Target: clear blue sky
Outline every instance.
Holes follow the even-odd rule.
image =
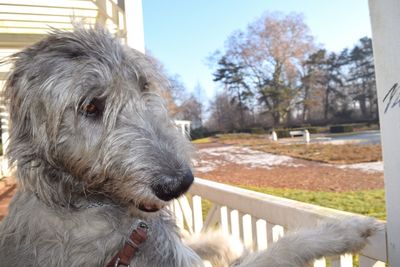
[[[143,0],[144,31],[146,48],[163,63],[169,73],[180,75],[182,81],[190,91],[199,83],[204,89],[204,97],[210,100],[218,89],[218,85],[212,81],[212,70],[206,65],[206,58],[217,49],[223,49],[225,40],[234,31],[238,29],[245,29],[247,25],[265,12],[279,12],[286,13],[295,12],[304,14],[306,22],[317,41],[330,51],[339,51],[346,47],[351,47],[359,38],[371,35],[368,6],[368,0],[218,0]]]

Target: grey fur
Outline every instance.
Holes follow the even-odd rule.
[[[54,31],[47,38],[16,54],[11,59],[15,64],[6,84],[5,98],[9,106],[11,123],[8,157],[15,167],[19,188],[10,206],[9,214],[0,224],[0,265],[33,267],[46,266],[104,266],[122,246],[132,225],[140,219],[146,220],[151,228],[148,239],[132,262],[131,267],[173,266],[180,267],[203,265],[200,258],[191,248],[183,243],[171,215],[163,208],[169,201],[158,198],[157,192],[164,190],[175,197],[183,193],[189,185],[181,187],[187,177],[192,177],[190,172],[192,147],[175,127],[169,117],[162,99],[156,94],[167,85],[150,60],[140,53],[123,46],[106,31],[100,28],[90,30],[79,27],[73,32]],[[320,235],[328,234],[317,252],[309,254],[297,265],[267,265],[271,257],[290,257],[279,252],[286,249],[275,249],[239,259],[239,266],[302,266],[317,256],[359,249],[365,244],[367,235],[363,232],[357,247],[349,247],[344,250],[340,245],[349,241],[340,240],[334,248],[330,246],[332,231],[325,227]],[[191,245],[202,256],[215,259],[217,255],[232,255],[227,250],[228,244],[215,245],[204,253],[207,240],[202,247]],[[94,100],[101,111],[90,117],[82,111],[82,106]],[[296,257],[302,257],[302,246],[313,239],[305,238],[300,247],[291,246],[295,252]],[[144,205],[161,208],[158,212],[149,213],[138,209]],[[349,227],[352,233],[355,228],[363,223]],[[306,237],[315,237],[314,233],[308,233]],[[281,246],[286,242],[278,242],[276,248]]]

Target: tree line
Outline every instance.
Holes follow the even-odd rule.
[[[234,32],[226,41],[224,51],[216,51],[210,58],[211,65],[215,82],[220,84],[223,88],[210,103],[209,108],[210,115],[206,125],[210,130],[225,131],[238,131],[245,128],[256,127],[270,128],[275,127],[289,127],[306,124],[321,125],[332,123],[343,123],[364,121],[373,122],[378,121],[378,113],[372,45],[370,37],[362,37],[351,49],[347,48],[340,52],[330,52],[318,45],[300,14],[288,14],[266,13],[245,28]]]

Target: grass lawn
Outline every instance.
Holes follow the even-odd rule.
[[[381,149],[381,145],[362,145],[364,146],[348,144],[344,145],[320,144],[298,144],[286,145],[270,143],[261,146],[256,149],[266,152],[286,155],[299,158],[335,164],[348,164],[364,162],[382,161]]]
[[[206,137],[208,138],[203,138],[197,139],[192,141],[193,144],[200,144],[207,143],[211,142],[211,138],[210,138]]]
[[[335,192],[317,192],[292,189],[264,188],[244,186],[239,186],[242,188],[276,196],[283,197],[299,201],[313,204],[321,206],[340,210],[364,215],[374,217],[382,220],[386,220],[385,199],[384,189],[376,190],[352,192],[343,192],[339,193]],[[211,202],[203,199],[203,217],[206,218],[207,213],[211,206]]]
[[[347,144],[343,145],[321,144],[284,144],[272,142],[265,137],[267,136],[238,134],[230,134],[228,135],[222,135],[217,138],[218,142],[225,144],[237,145],[250,147],[254,149],[270,153],[284,155],[309,160],[335,164],[348,164],[365,162],[382,161],[381,145],[365,145]]]
[[[241,188],[243,188],[263,193],[287,198],[330,208],[356,213],[374,217],[380,219],[385,220],[386,218],[384,189],[352,192],[343,192],[339,193],[335,192],[317,192],[292,189],[263,188],[244,186]]]

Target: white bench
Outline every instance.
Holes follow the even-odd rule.
[[[292,138],[296,136],[303,136],[305,135],[305,131],[301,131],[300,130],[296,131],[290,131],[289,133],[291,137]]]
[[[311,139],[310,134],[308,130],[304,130],[302,131],[299,130],[295,131],[290,131],[289,133],[291,137],[292,138],[296,136],[303,137],[304,137],[305,142],[308,144],[309,144]]]

